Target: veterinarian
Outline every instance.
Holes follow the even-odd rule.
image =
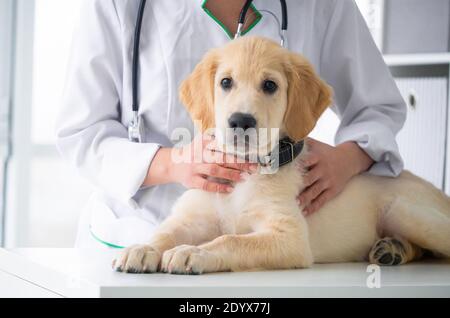
[[[143,17],[140,48],[139,111],[145,124],[145,143],[129,142],[127,127],[132,120],[132,71],[133,43],[139,0],[86,0],[82,10],[82,21],[75,33],[73,52],[69,65],[65,94],[57,125],[57,146],[64,158],[83,176],[89,180],[96,190],[87,204],[80,222],[77,243],[78,247],[106,246],[119,248],[147,241],[154,229],[167,217],[174,201],[188,188],[200,188],[215,192],[231,192],[230,186],[205,180],[207,175],[237,182],[241,181],[241,172],[254,173],[255,166],[248,164],[213,165],[205,163],[173,164],[170,154],[172,146],[171,133],[178,127],[186,127],[194,134],[193,123],[177,96],[180,83],[186,78],[209,49],[223,45],[232,40],[244,0],[181,0],[177,1],[149,0]],[[311,152],[303,164],[309,171],[306,177],[308,188],[298,196],[299,205],[305,206],[306,215],[314,212],[339,193],[354,175],[367,171],[373,174],[393,177],[399,174],[403,167],[395,137],[405,121],[406,106],[353,0],[288,0],[289,29],[286,36],[289,49],[302,54],[312,63],[320,75],[334,90],[334,104],[332,108],[342,120],[336,136],[336,148],[311,139],[307,140]],[[243,34],[264,36],[279,42],[279,27],[276,20],[267,10],[281,17],[279,1],[255,0],[243,29]],[[202,144],[207,147],[208,139]]]

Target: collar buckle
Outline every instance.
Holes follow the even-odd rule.
[[[272,174],[276,172],[280,168],[290,163],[295,161],[296,157],[301,153],[304,147],[304,142],[303,140],[297,143],[288,138],[280,139],[278,145],[269,155],[262,157],[258,157],[258,161],[261,166],[268,171],[266,174]]]
[[[291,157],[291,161],[292,163],[295,159],[295,148],[294,143],[287,139],[283,139],[279,141],[281,145],[282,144],[285,144],[289,146],[291,151],[290,150]]]

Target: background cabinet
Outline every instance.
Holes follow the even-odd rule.
[[[450,104],[449,95],[450,53],[442,54],[417,54],[395,55],[385,55],[385,59],[388,64],[408,107],[408,113],[406,123],[397,138],[401,154],[405,163],[405,168],[431,182],[437,187],[444,190],[450,195],[450,168],[449,143],[450,139],[448,126],[449,122],[449,112]]]
[[[405,162],[405,168],[412,171],[431,182],[438,188],[442,188],[444,184],[445,150],[446,132],[447,89],[448,85],[448,81],[446,77],[403,77],[396,80],[398,86],[407,105],[407,119],[404,127],[399,134],[397,138],[400,150]]]

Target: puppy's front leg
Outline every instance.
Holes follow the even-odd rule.
[[[309,244],[307,228],[299,222],[282,220],[284,221],[273,223],[257,232],[244,235],[224,235],[210,242],[197,247],[193,246],[179,246],[165,253],[162,265],[163,270],[173,273],[186,274],[200,274],[208,272],[231,271],[242,271],[256,269],[278,269],[301,268],[312,266],[313,258]]]
[[[131,273],[151,273],[157,271],[164,252],[182,244],[198,245],[211,240],[221,235],[219,223],[213,204],[213,199],[211,195],[202,191],[195,190],[191,190],[187,192],[178,200],[173,209],[172,215],[164,221],[152,237],[148,244],[138,245],[132,246],[124,250],[118,258],[113,261],[113,268],[117,271],[123,271]]]

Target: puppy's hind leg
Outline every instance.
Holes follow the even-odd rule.
[[[393,265],[399,265],[404,264],[413,260],[418,259],[423,255],[423,250],[419,247],[413,244],[402,238],[399,237],[395,238],[387,237],[377,241],[372,248],[369,254],[369,259],[370,263],[384,266]]]
[[[421,252],[416,248],[419,247],[431,251],[444,257],[450,258],[450,216],[446,213],[440,210],[441,207],[433,204],[419,204],[416,202],[412,203],[407,200],[398,197],[391,205],[382,217],[381,226],[384,234],[388,236],[398,238],[405,251],[410,251],[404,260],[409,261],[421,255]]]

